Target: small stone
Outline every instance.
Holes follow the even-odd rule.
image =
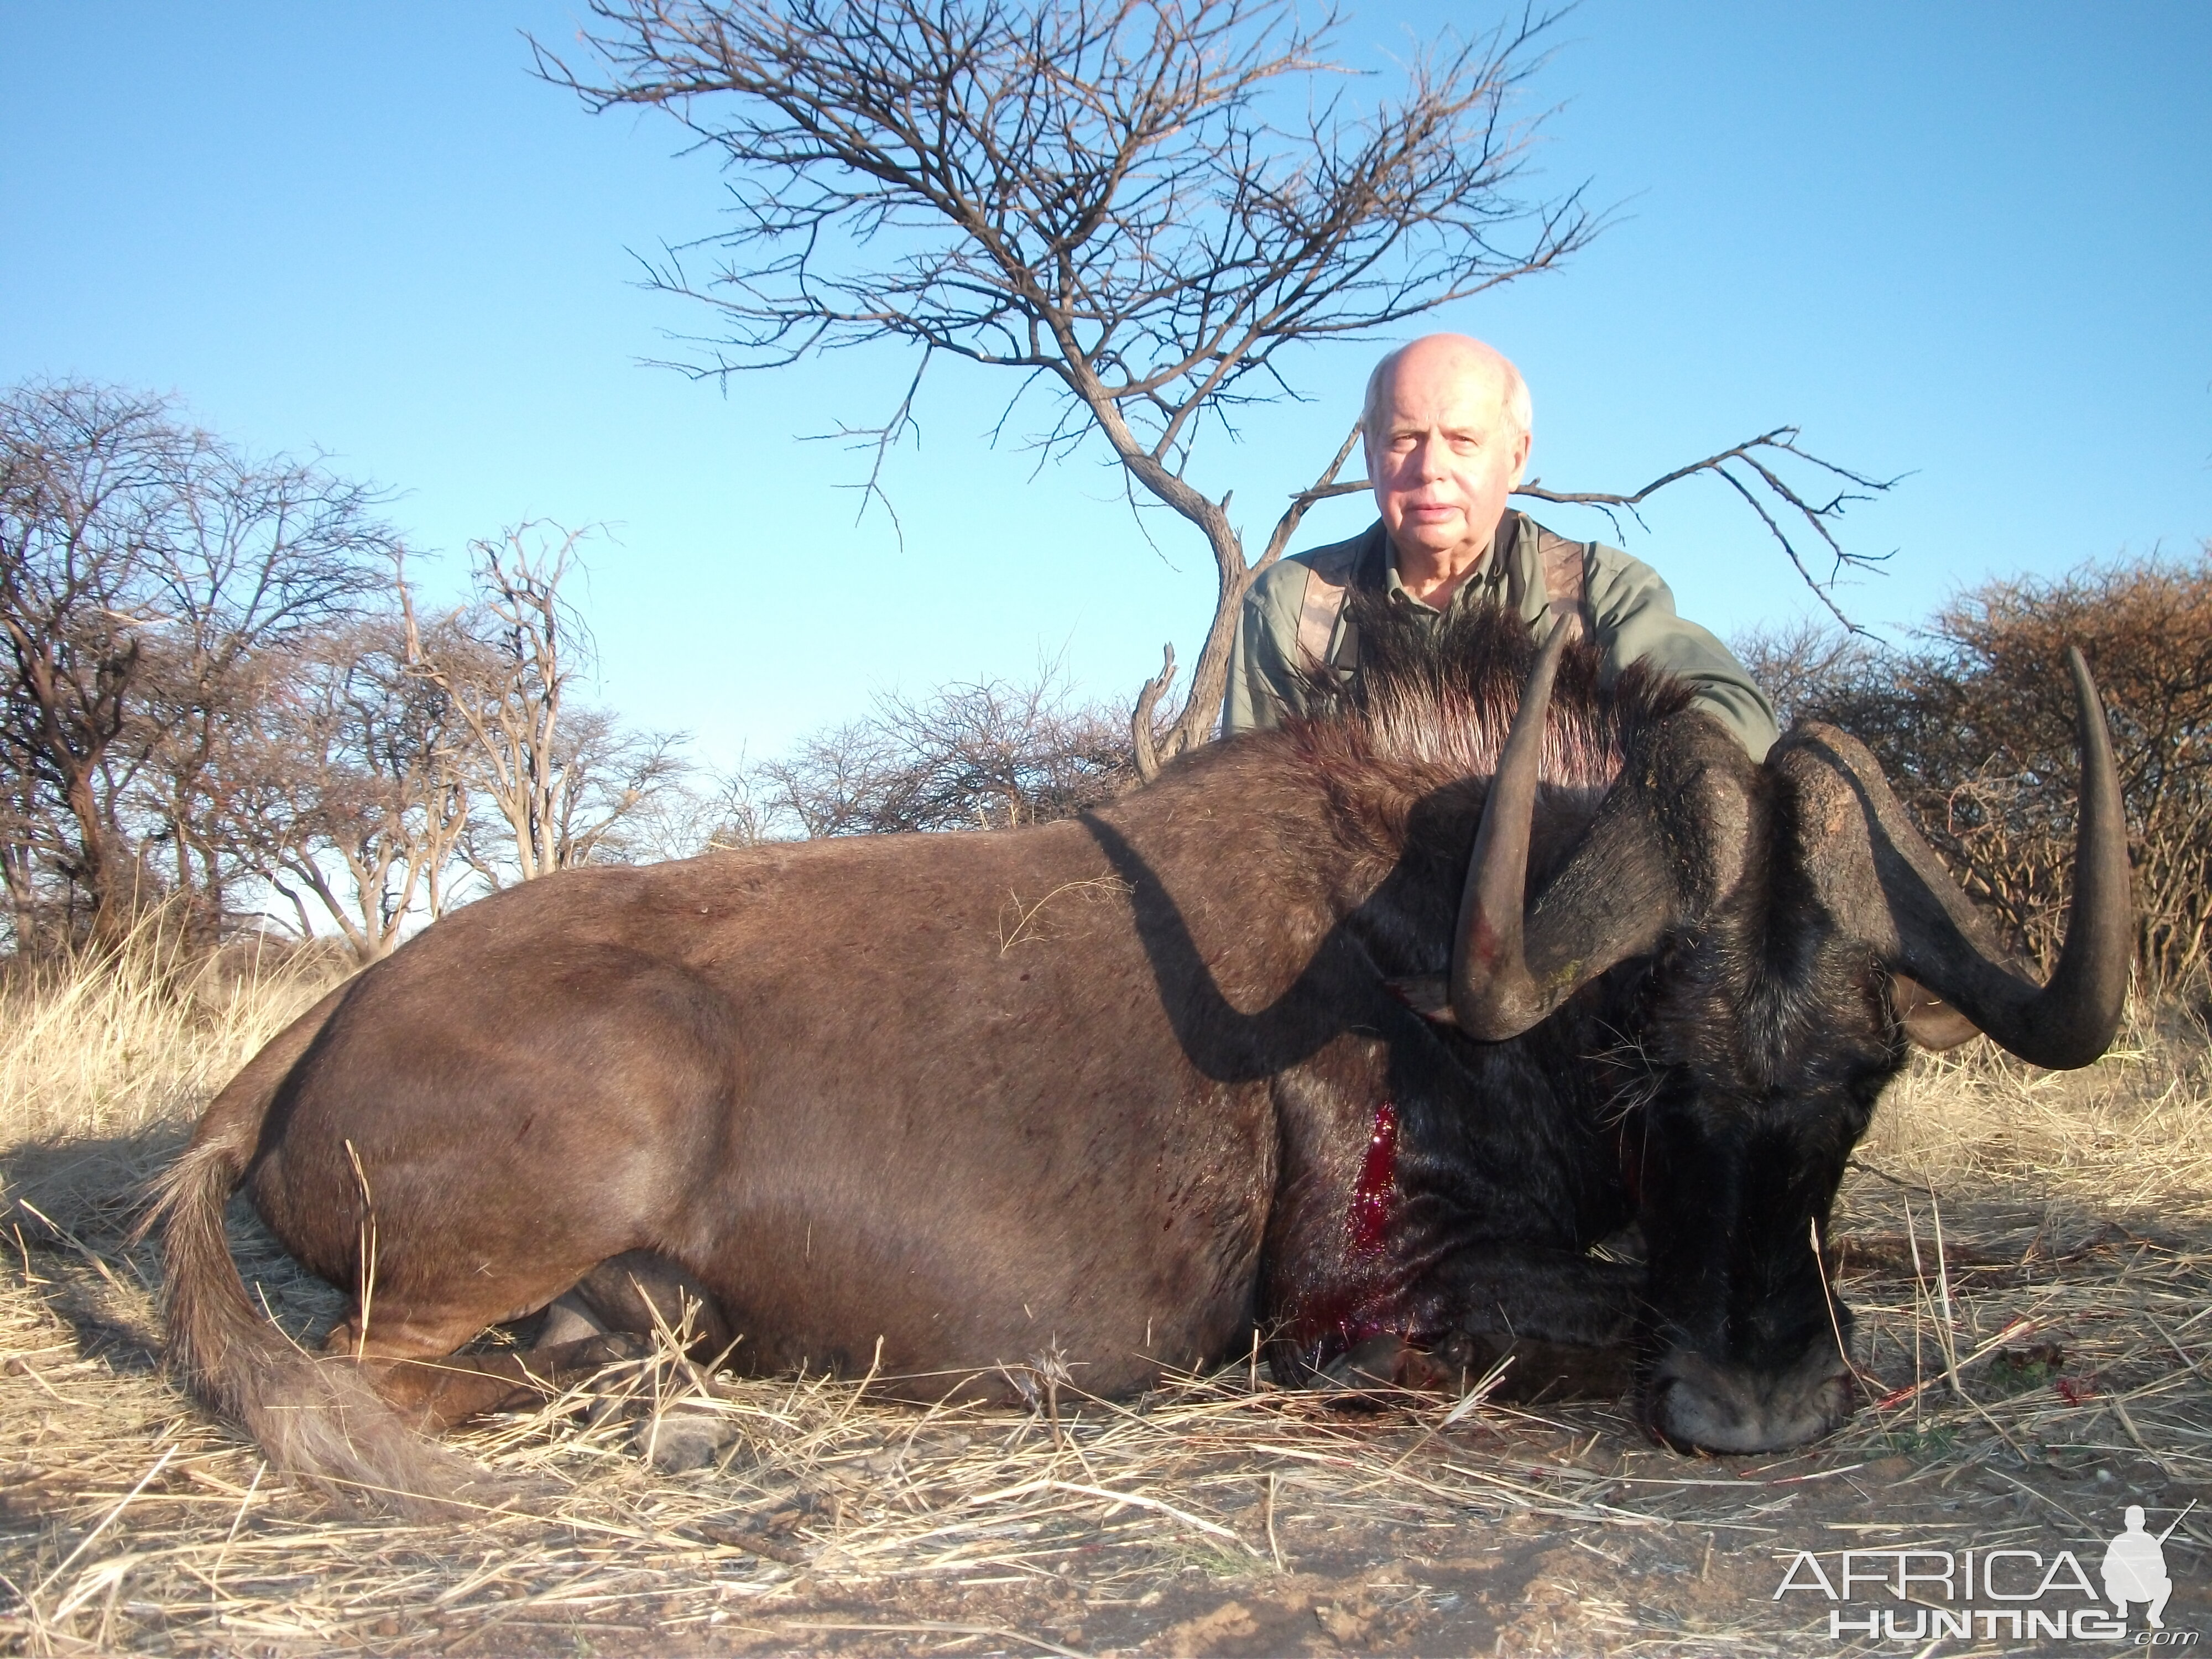
[[[1368,1634],[1369,1621],[1350,1611],[1332,1606],[1316,1607],[1316,1617],[1322,1628],[1334,1642],[1347,1646],[1361,1644]]]

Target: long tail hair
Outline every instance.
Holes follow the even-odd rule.
[[[309,1355],[274,1327],[251,1302],[229,1249],[224,1219],[228,1200],[251,1164],[270,1105],[290,1071],[348,993],[341,987],[264,1048],[214,1100],[186,1152],[155,1184],[152,1206],[140,1230],[162,1229],[168,1354],[172,1364],[204,1404],[243,1425],[277,1468],[341,1498],[425,1517],[495,1507],[514,1492],[489,1473],[418,1433],[373,1389],[354,1360]]]

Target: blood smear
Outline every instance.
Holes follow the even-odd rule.
[[[1346,1224],[1351,1249],[1355,1255],[1373,1256],[1382,1253],[1395,1189],[1395,1168],[1398,1144],[1398,1121],[1394,1103],[1386,1099],[1378,1105],[1359,1177],[1349,1207]]]

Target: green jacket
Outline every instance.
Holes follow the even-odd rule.
[[[1547,613],[1572,606],[1603,648],[1607,678],[1632,661],[1646,660],[1692,684],[1696,705],[1717,718],[1758,762],[1779,735],[1772,704],[1722,642],[1707,630],[1679,617],[1668,586],[1650,567],[1609,545],[1568,542],[1516,512],[1507,512],[1491,554],[1454,595],[1451,605],[1503,602],[1537,629]],[[1331,623],[1327,611],[1308,617],[1309,584],[1325,605],[1328,587],[1345,587],[1361,568],[1382,564],[1389,600],[1432,617],[1441,615],[1404,590],[1380,520],[1359,537],[1281,560],[1258,578],[1244,599],[1234,643],[1222,721],[1224,735],[1279,726],[1286,712],[1304,711],[1295,666],[1327,628],[1326,663],[1356,666],[1357,643],[1339,605]],[[1305,617],[1310,646],[1301,646],[1301,617]]]

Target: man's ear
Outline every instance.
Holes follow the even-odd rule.
[[[1517,488],[1523,480],[1532,446],[1531,434],[1524,432],[1518,434],[1516,453],[1509,483],[1509,489]]]

